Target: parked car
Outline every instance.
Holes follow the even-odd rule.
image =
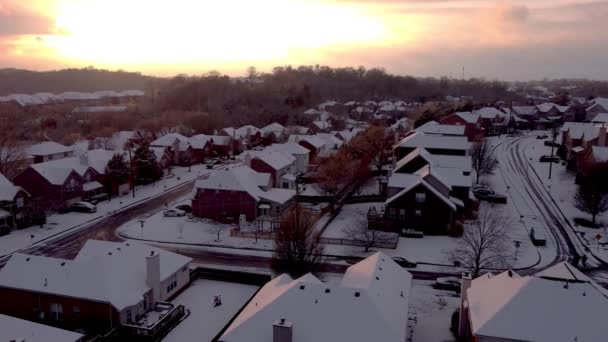
[[[561,160],[560,159],[558,156],[554,156],[544,155],[539,158],[540,163],[541,162],[552,162],[557,163]]]
[[[488,202],[493,203],[506,204],[507,202],[507,198],[505,195],[493,193],[493,194],[488,195],[480,197],[478,197],[478,199],[487,201]]]
[[[546,239],[542,233],[543,232],[537,232],[533,227],[530,232],[530,238],[534,246],[545,246],[546,244]]]
[[[392,258],[397,264],[404,268],[416,268],[417,264],[417,263],[409,261],[406,259],[402,257],[397,256]]]
[[[485,186],[481,185],[474,185],[472,189],[473,194],[478,198],[481,199],[480,196],[484,196],[493,195],[495,192],[491,189]]]
[[[544,145],[547,146],[552,147],[550,146],[556,147],[560,147],[560,144],[556,142],[555,143],[549,140],[548,140],[544,142]]]
[[[94,204],[98,204],[98,203],[109,199],[110,198],[108,194],[106,193],[101,193],[103,194],[96,195],[90,198],[89,201],[90,203]]]
[[[93,204],[88,202],[82,201],[81,202],[77,202],[70,205],[68,209],[70,210],[68,211],[80,212],[89,213],[93,213],[97,212],[97,206]]]
[[[183,211],[187,213],[191,213],[192,212],[192,208],[191,205],[185,204],[181,205],[179,205],[175,207],[175,208]]]
[[[207,169],[212,169],[214,165],[215,164],[211,162],[207,162],[205,165]]]
[[[538,135],[537,134],[536,139],[542,140],[540,139],[546,139],[549,137],[545,134],[540,134],[542,135]]]
[[[447,290],[453,291],[460,292],[461,288],[461,281],[459,278],[453,277],[439,277],[441,278],[437,278],[435,284],[432,286],[436,289]]]
[[[9,234],[11,230],[10,226],[6,225],[0,225],[0,236],[4,236]]]
[[[186,214],[186,212],[182,210],[175,208],[173,209],[167,209],[163,211],[163,216],[166,217],[178,217],[185,216]]]
[[[424,233],[421,231],[419,231],[411,229],[402,229],[401,231],[401,235],[402,237],[417,238],[422,238],[424,237]]]

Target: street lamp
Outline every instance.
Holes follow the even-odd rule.
[[[515,247],[515,260],[517,260],[518,256],[518,249],[521,245],[521,241],[513,240]]]

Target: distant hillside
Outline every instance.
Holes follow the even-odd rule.
[[[19,93],[30,94],[41,92],[60,93],[66,91],[78,91],[119,90],[138,89],[145,90],[150,81],[161,80],[157,78],[143,75],[133,72],[100,70],[91,68],[83,69],[69,69],[54,71],[49,71],[41,72],[16,69],[0,69],[0,96]]]

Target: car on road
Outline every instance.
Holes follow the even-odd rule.
[[[404,268],[416,268],[417,264],[417,263],[409,261],[406,259],[402,257],[397,256],[392,258],[397,264]]]
[[[182,210],[175,208],[171,209],[167,209],[163,211],[163,216],[166,217],[178,217],[185,216],[186,214],[186,212]]]
[[[551,162],[558,163],[560,160],[561,159],[557,156],[544,155],[539,158],[540,163],[541,162]]]
[[[422,238],[424,237],[424,233],[422,231],[418,231],[413,229],[402,229],[401,231],[401,235],[402,237],[415,238]]]
[[[539,140],[546,139],[549,137],[545,134],[540,134],[542,135],[537,135],[536,138],[537,139]]]
[[[460,292],[461,288],[461,281],[459,278],[455,277],[441,277],[436,279],[435,284],[432,286],[436,289],[453,291]]]
[[[187,213],[191,213],[192,212],[192,208],[191,205],[186,204],[182,204],[175,207],[175,208],[183,211]]]
[[[476,185],[472,187],[472,191],[479,199],[479,196],[486,196],[494,194],[495,192],[491,189],[486,186],[482,185]]]
[[[494,193],[495,194],[485,195],[487,196],[478,197],[478,199],[487,201],[488,202],[493,203],[506,204],[507,202],[507,198],[505,195]]]
[[[97,212],[97,206],[93,204],[88,202],[82,201],[81,202],[77,202],[70,205],[68,209],[70,211],[76,212],[93,213]]]

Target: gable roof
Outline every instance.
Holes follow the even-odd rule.
[[[25,320],[2,314],[0,314],[0,341],[31,342],[74,342],[81,341],[85,336],[81,334],[34,322]]]
[[[608,123],[608,113],[599,113],[590,121],[593,123]]]
[[[150,146],[159,147],[171,147],[175,144],[176,140],[178,143],[181,142],[186,142],[190,139],[185,136],[178,133],[169,133],[157,139],[150,143]]]
[[[535,115],[538,109],[534,106],[513,106],[512,109],[513,112],[518,115],[529,116]]]
[[[481,118],[488,119],[493,119],[497,117],[503,118],[507,117],[505,113],[493,107],[484,107],[473,112],[476,114],[479,114]]]
[[[253,159],[258,159],[262,161],[271,167],[275,170],[280,170],[292,164],[296,161],[296,158],[292,155],[274,150],[266,150],[254,157]]]
[[[288,142],[299,143],[300,141],[304,141],[310,144],[316,148],[317,149],[321,149],[326,146],[325,145],[325,141],[318,137],[319,136],[303,135],[299,135],[292,134],[289,138]]]
[[[580,139],[584,138],[587,140],[591,140],[599,137],[600,127],[590,123],[570,122],[565,122],[562,127],[562,131],[567,131],[571,139]]]
[[[89,169],[96,170],[89,165],[88,162],[84,162],[78,157],[62,158],[41,163],[29,165],[31,168],[53,185],[62,185],[73,171],[83,177]]]
[[[227,146],[231,144],[232,138],[231,136],[209,135],[209,136],[213,141],[213,145],[220,146]],[[198,136],[199,135],[195,136],[198,137]]]
[[[20,187],[15,185],[7,179],[4,175],[0,174],[0,201],[5,201],[12,202],[17,194],[21,191],[27,194],[27,192]]]
[[[468,123],[477,123],[479,120],[480,116],[478,113],[466,112],[457,112],[452,115],[456,115],[458,116],[462,119]]]
[[[74,260],[69,260],[16,253],[11,256],[7,263],[0,271],[0,286],[69,297],[81,298],[94,301],[110,303],[119,311],[129,306],[139,303],[150,289],[146,282],[146,258],[152,251],[160,254],[161,274],[161,281],[191,262],[190,258],[135,242],[126,242],[122,243],[92,240],[88,240],[82,249]]]
[[[309,150],[298,144],[293,142],[286,142],[288,143],[278,144],[272,144],[272,145],[268,147],[268,149],[288,153],[295,156],[296,155],[307,155],[311,152]]]
[[[566,286],[563,280],[556,281],[534,276],[521,277],[510,270],[495,276],[487,276],[475,279],[467,291],[469,311],[472,332],[476,335],[510,340],[544,342],[565,341],[600,341],[605,339],[603,313],[608,312],[608,301],[593,282],[571,283]],[[559,271],[547,270],[549,274],[563,273]]]
[[[26,153],[33,156],[45,156],[62,153],[72,152],[73,150],[72,148],[52,141],[46,141],[48,142],[43,142],[35,144],[26,149]]]
[[[435,149],[460,150],[467,151],[471,147],[466,136],[452,136],[430,135],[420,132],[416,132],[411,134],[400,141],[397,145],[399,147],[404,147],[415,148],[419,147]]]
[[[427,134],[431,134],[459,136],[465,136],[465,126],[461,125],[448,125],[440,124],[435,121],[430,121],[415,129],[415,131],[420,132]]]
[[[286,132],[287,128],[284,126],[278,123],[274,122],[262,128],[261,129],[261,133],[262,132],[264,136],[268,136],[269,134],[273,134],[278,137],[282,135]]]
[[[325,284],[310,273],[295,280],[284,274],[275,278],[264,286],[251,300],[222,335],[220,341],[240,342],[245,341],[272,341],[273,322],[283,317],[293,325],[293,340],[301,342],[336,341],[362,342],[367,341],[401,342],[407,339],[407,329],[408,305],[412,278],[409,273],[394,263],[391,258],[381,253],[378,253],[350,267],[345,274],[340,285]]]
[[[608,147],[592,146],[591,153],[592,153],[592,157],[595,162],[607,162],[608,160]]]
[[[449,189],[451,186],[444,181],[433,172],[427,168],[424,168],[413,174],[408,174],[394,173],[389,179],[388,187],[393,188],[402,189],[391,197],[386,200],[385,204],[387,205],[393,202],[420,185],[424,186],[428,190],[450,207],[453,211],[457,211],[456,203],[449,198],[451,197],[445,195],[425,179],[429,176],[433,177],[443,184]]]

